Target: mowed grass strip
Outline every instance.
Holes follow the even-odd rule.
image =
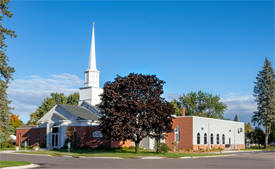
[[[69,153],[65,150],[50,150],[34,152],[35,151],[25,152],[18,152],[21,153],[40,154],[42,154],[54,156],[67,156],[78,157],[82,156],[87,157],[113,157],[130,158],[151,157],[159,157],[174,158],[187,157],[206,156],[212,156],[223,155],[225,154],[196,153],[181,153],[177,152],[159,153],[149,150],[140,150],[140,153],[136,154],[133,149],[118,149],[116,150],[73,150],[73,151]]]
[[[25,161],[10,161],[0,160],[0,168],[6,167],[19,166],[28,165],[32,163]]]

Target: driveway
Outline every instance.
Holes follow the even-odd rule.
[[[258,152],[256,153],[239,153],[232,156],[222,157],[203,158],[185,159],[121,159],[111,159],[83,158],[61,157],[55,157],[36,155],[10,154],[6,154],[0,153],[0,160],[8,160],[29,161],[36,164],[39,164],[41,169],[56,168],[54,169],[83,168],[103,168],[108,169],[125,168],[133,169],[144,168],[171,169],[175,168],[188,169],[194,168],[198,169],[202,168],[207,169],[214,169],[218,168],[233,169],[275,169],[275,152]]]

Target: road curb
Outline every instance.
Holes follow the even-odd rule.
[[[205,158],[210,158],[223,157],[227,157],[236,155],[234,154],[229,154],[231,155],[227,154],[229,155],[223,155],[209,156],[197,156],[183,157],[178,158],[181,159],[192,159]]]
[[[154,156],[150,157],[151,156],[147,157],[143,157],[139,159],[165,159],[165,157],[152,157]]]
[[[36,154],[22,153],[9,153],[11,154],[24,155],[29,155],[42,156],[54,157],[56,157],[48,154]]]
[[[123,159],[125,158],[117,157],[89,157],[81,156],[76,157],[79,158],[88,158],[101,159]],[[75,157],[71,156],[74,158],[77,158]]]
[[[34,164],[29,164],[31,165],[16,166],[10,167],[5,167],[1,169],[27,169],[40,167],[40,165]]]

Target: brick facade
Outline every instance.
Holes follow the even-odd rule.
[[[45,147],[46,145],[46,128],[41,128],[34,126],[23,126],[18,128],[17,127],[16,134],[16,145],[20,146],[24,146],[24,142],[27,141],[28,145],[28,146],[32,146],[37,143],[41,146],[39,147]]]
[[[180,116],[182,117],[177,117],[173,119],[172,127],[173,131],[166,134],[165,142],[171,150],[192,150],[196,151],[216,148],[229,149],[244,149],[246,144],[227,144],[229,143],[221,144],[203,144],[203,140],[201,140],[201,144],[195,144],[196,142],[194,135],[194,121],[193,117]],[[94,137],[93,134],[95,131],[99,131],[99,126],[68,126],[67,130],[75,129],[77,136],[77,148],[91,148],[91,149],[110,148],[127,147],[134,146],[130,140],[123,142],[112,141],[106,137]],[[27,141],[29,146],[33,146],[34,144],[39,143],[40,147],[45,147],[46,143],[46,128],[44,128],[33,126],[23,126],[16,129],[16,145],[24,146],[24,141]],[[175,130],[177,127],[179,130],[179,140],[178,144],[175,144]],[[200,139],[203,139],[202,135]],[[184,115],[184,110],[182,112]]]
[[[93,137],[93,132],[99,130],[99,126],[69,126],[66,130],[71,130],[76,129],[77,137],[78,142],[77,143],[78,148],[89,148],[93,149],[102,148],[113,148],[124,147],[128,147],[132,146],[132,142],[129,140],[122,142],[111,141],[107,138],[105,137],[101,138],[97,138]],[[24,142],[27,141],[28,145],[29,146],[33,146],[37,143],[42,147],[46,147],[46,128],[42,128],[35,126],[23,126],[16,129],[16,145],[19,146],[24,146]]]
[[[173,128],[174,130],[177,126],[180,130],[180,140],[178,144],[178,149],[183,149],[187,150],[188,149],[192,149],[193,137],[193,122],[192,117],[188,118],[184,117],[186,118],[173,118],[172,130]],[[166,134],[166,138],[165,140],[168,147],[172,150],[174,150],[176,145],[172,143],[175,142],[175,136],[174,131],[173,131]]]
[[[106,137],[98,138],[93,137],[93,132],[99,130],[99,127],[97,126],[75,126],[71,127],[71,126],[67,128],[67,130],[71,130],[75,128],[77,132],[77,147],[80,148],[89,148],[93,149],[102,148],[109,148],[111,143],[110,142]]]
[[[94,138],[92,133],[95,131],[99,131],[99,127],[97,126],[76,126],[72,127],[68,127],[68,130],[70,130],[74,128],[76,129],[78,137],[79,148],[89,148],[93,149],[102,148],[113,148],[124,147],[128,147],[132,146],[132,142],[129,140],[122,142],[112,141],[106,137],[103,136],[102,138]]]

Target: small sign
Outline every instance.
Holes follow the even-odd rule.
[[[70,152],[71,144],[69,141],[67,145],[68,145],[68,152]]]
[[[27,141],[24,141],[25,151],[27,151],[27,148],[26,150],[27,146]]]
[[[97,130],[92,133],[92,134],[94,138],[102,138],[103,136],[101,132],[102,131]]]

